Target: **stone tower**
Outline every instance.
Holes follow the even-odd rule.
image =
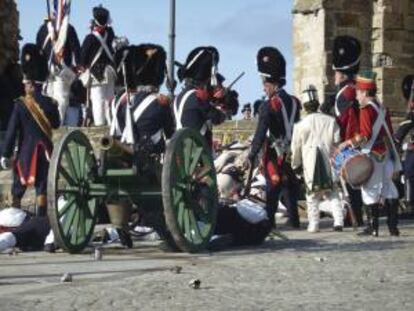
[[[18,60],[19,52],[18,42],[19,30],[19,18],[16,4],[15,0],[0,0],[0,74],[3,73],[6,66],[9,62],[15,62]]]
[[[334,91],[332,66],[332,49],[334,37],[338,35],[351,35],[361,40],[363,52],[361,63],[361,68],[373,69],[378,74],[377,79],[380,99],[391,109],[394,115],[400,115],[404,113],[406,107],[401,92],[401,83],[404,76],[408,74],[414,74],[414,0],[294,0],[293,21],[294,32],[293,39],[295,59],[294,70],[294,90],[297,95],[309,84],[314,84],[319,90],[321,97],[326,97]]]

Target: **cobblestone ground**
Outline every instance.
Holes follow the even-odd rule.
[[[382,226],[379,238],[357,236],[351,230],[341,233],[330,232],[329,226],[320,233],[311,235],[303,231],[284,231],[289,240],[269,240],[262,247],[229,250],[212,254],[192,255],[161,252],[155,243],[139,243],[132,251],[114,248],[104,249],[103,261],[94,261],[89,251],[80,255],[32,253],[14,255],[0,254],[0,310],[166,310],[331,310],[414,310],[414,222],[406,221],[401,224],[402,237],[391,238]],[[73,273],[73,283],[60,283],[60,278],[63,272]],[[191,289],[187,284],[194,278],[202,280],[200,290]],[[170,270],[175,266],[182,266],[182,272],[178,274]]]

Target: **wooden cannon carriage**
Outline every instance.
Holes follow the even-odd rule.
[[[151,155],[143,155],[133,151],[110,137],[102,137],[100,150],[96,153],[85,134],[78,130],[74,130],[68,133],[55,145],[50,164],[48,187],[48,217],[58,245],[70,253],[80,252],[87,246],[92,237],[99,213],[110,202],[130,202],[142,217],[146,226],[151,226],[165,239],[172,248],[187,252],[196,252],[204,250],[214,231],[218,204],[216,174],[210,150],[203,137],[192,129],[182,129],[177,131],[167,145],[164,154],[158,157]]]

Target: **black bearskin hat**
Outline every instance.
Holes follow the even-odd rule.
[[[411,90],[413,86],[414,79],[414,75],[407,75],[403,80],[402,85],[402,89],[403,95],[406,100],[409,100],[410,98]]]
[[[137,63],[142,63],[144,60],[137,61],[137,46],[125,46],[118,49],[115,53],[114,59],[116,68],[117,78],[118,76],[117,85],[120,86],[124,86],[126,82],[128,88],[132,88],[136,87],[136,80],[135,76],[136,66]],[[124,74],[124,70],[126,75],[126,80]]]
[[[162,46],[153,44],[142,44],[137,47],[137,51],[135,55],[135,60],[136,64],[135,70],[135,74],[137,85],[148,85],[155,86],[159,87],[164,81],[166,72],[166,53]]]
[[[359,69],[360,61],[361,49],[361,45],[359,41],[355,38],[350,36],[339,36],[334,39],[333,54],[333,70],[342,72],[346,74],[350,74],[353,75],[357,73]]]
[[[106,26],[110,21],[110,14],[108,10],[101,5],[97,7],[94,7],[93,9],[93,13],[94,21],[100,26]]]
[[[211,79],[212,85],[217,85],[217,67],[219,60],[219,54],[218,50],[214,47],[210,46],[202,46],[194,49],[190,52],[187,58],[186,62],[179,70],[177,74],[180,81],[189,78],[195,81],[200,82],[204,82]]]
[[[29,43],[23,46],[21,56],[21,62],[23,74],[23,79],[28,81],[43,82],[47,79],[48,73],[48,64],[46,58],[36,44]]]
[[[265,82],[277,83],[281,86],[286,85],[286,62],[283,56],[280,51],[276,48],[272,47],[263,47],[258,51],[257,58],[257,65],[259,73],[263,78]]]

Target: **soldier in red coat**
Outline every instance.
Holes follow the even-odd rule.
[[[393,131],[389,111],[384,105],[380,103],[376,97],[377,90],[375,81],[376,75],[372,71],[367,71],[360,74],[357,78],[356,88],[357,92],[357,98],[360,105],[360,111],[359,134],[349,141],[354,147],[358,147],[372,159],[374,166],[374,170],[372,175],[368,181],[361,187],[362,197],[367,213],[371,219],[363,233],[378,236],[379,222],[379,208],[383,205],[386,209],[388,228],[391,236],[399,236],[399,231],[397,227],[398,221],[398,192],[393,182],[393,175],[401,170],[401,165],[399,156],[396,150],[393,138]]]
[[[330,114],[335,117],[340,129],[341,142],[352,138],[358,133],[359,120],[358,122],[358,103],[356,99],[355,76],[359,69],[361,50],[361,46],[358,40],[349,36],[339,36],[334,39],[333,54],[333,63],[334,77],[336,89],[336,93],[333,100],[328,104],[321,108],[322,111]],[[358,225],[363,225],[361,192],[347,185],[347,190],[350,197],[350,202],[354,211]]]

